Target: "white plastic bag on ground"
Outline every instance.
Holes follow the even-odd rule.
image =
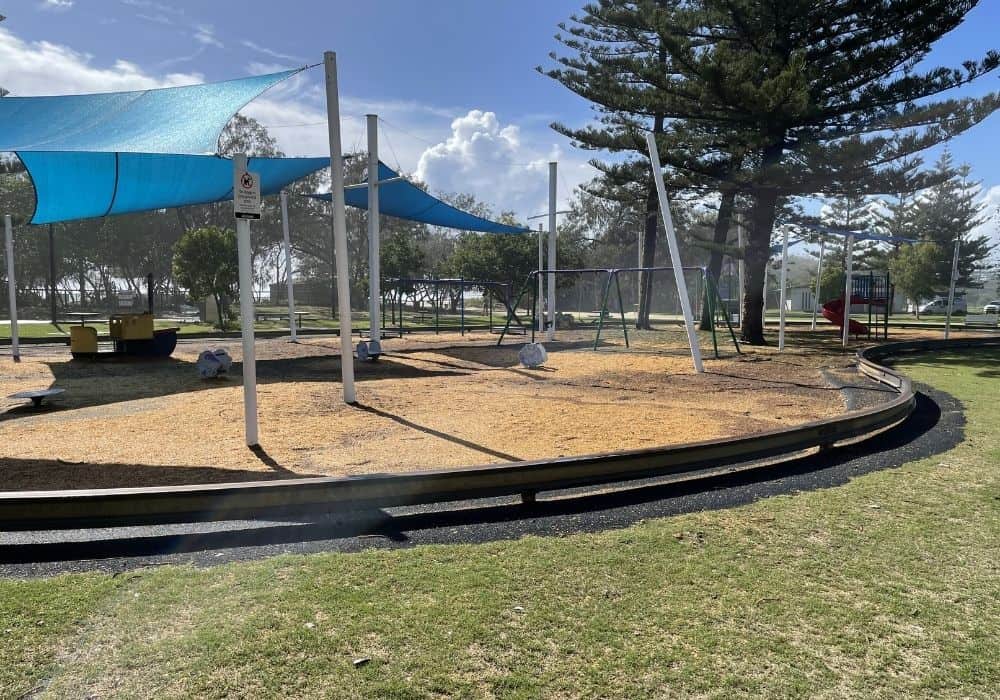
[[[228,372],[232,364],[232,358],[225,349],[218,349],[216,350],[206,350],[200,353],[196,364],[200,377],[204,379],[213,378]]]

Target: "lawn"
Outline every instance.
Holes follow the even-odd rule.
[[[1000,404],[995,400],[997,353],[922,356],[899,363],[912,376],[957,396],[966,408],[966,440],[948,453],[855,479],[842,487],[767,499],[745,507],[646,521],[623,530],[563,537],[530,537],[514,542],[284,557],[207,569],[164,567],[121,575],[77,574],[46,580],[0,581],[0,696],[83,697],[669,697],[674,696],[993,697],[1000,684],[1000,515],[998,484]],[[351,661],[361,656],[372,660],[357,669]]]

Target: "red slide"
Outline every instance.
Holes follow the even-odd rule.
[[[822,315],[828,320],[835,325],[842,328],[844,323],[843,302],[843,298],[837,298],[827,302],[822,305],[821,310]],[[852,319],[849,325],[849,332],[855,335],[868,334],[868,326]],[[866,299],[860,296],[852,296],[851,303],[856,304],[868,303]]]

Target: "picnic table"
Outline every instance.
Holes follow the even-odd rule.
[[[288,315],[288,312],[267,312],[259,311],[255,313],[255,321],[278,321],[287,319]],[[313,318],[308,312],[300,311],[296,311],[294,314],[296,318],[296,327],[301,327],[303,318]]]

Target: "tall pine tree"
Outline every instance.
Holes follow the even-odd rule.
[[[922,240],[936,243],[943,253],[935,268],[935,277],[941,291],[949,284],[951,272],[953,247],[956,240],[960,242],[957,286],[969,286],[975,272],[986,265],[992,247],[988,235],[974,236],[972,231],[985,221],[983,214],[986,205],[977,200],[980,183],[970,182],[968,165],[955,167],[950,152],[945,149],[932,170],[938,177],[940,183],[929,188],[918,197],[913,212],[913,232]]]
[[[1000,106],[1000,95],[993,93],[977,98],[934,100],[1000,66],[1000,54],[992,51],[980,60],[964,62],[962,68],[916,70],[937,40],[958,26],[977,0],[829,0],[692,0],[673,2],[600,0],[586,6],[583,22],[612,13],[619,19],[617,34],[608,34],[601,25],[586,24],[581,40],[563,42],[580,56],[562,60],[569,72],[563,82],[602,107],[602,126],[581,131],[621,139],[624,131],[651,126],[661,140],[661,158],[667,167],[691,180],[706,179],[747,194],[752,204],[748,214],[743,339],[751,343],[764,343],[762,316],[764,276],[777,209],[790,198],[815,194],[835,195],[847,192],[869,195],[923,188],[931,181],[916,171],[915,155],[977,124]],[[655,51],[656,61],[646,61],[636,100],[618,99],[631,94],[634,81],[610,79],[614,71],[590,71],[590,64],[629,65]],[[665,134],[683,134],[684,148]],[[612,149],[595,138],[590,147]],[[738,169],[719,168],[739,161]],[[652,29],[639,32],[634,25]]]

